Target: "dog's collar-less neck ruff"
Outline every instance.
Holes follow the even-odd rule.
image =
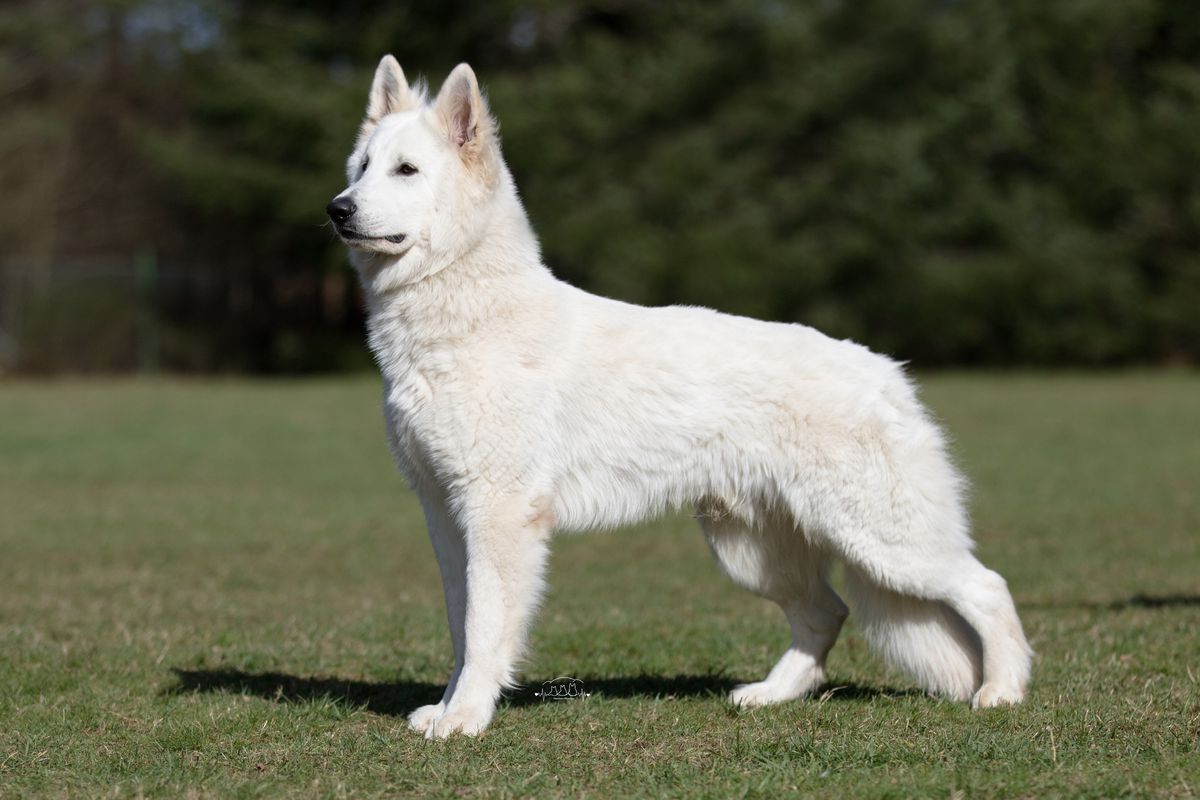
[[[425,262],[437,261],[431,269],[414,268],[412,278],[378,287],[379,280],[390,267],[400,263],[420,243],[415,242],[402,254],[366,254],[372,262],[368,275],[360,270],[365,290],[381,305],[386,305],[388,299],[394,299],[425,287],[432,279],[443,277],[450,271],[462,274],[464,286],[483,279],[545,268],[540,259],[536,242],[523,211],[518,205],[512,214],[506,214],[503,208],[495,208],[489,215],[479,235],[468,240],[464,248],[440,258],[426,257]],[[512,259],[501,244],[494,256],[489,257],[487,250],[495,242],[499,228],[510,218],[519,219],[525,230],[530,230],[530,242],[522,242],[530,251],[525,258]],[[503,269],[500,265],[513,265]],[[387,262],[375,267],[382,260]]]

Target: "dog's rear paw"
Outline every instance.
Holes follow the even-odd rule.
[[[988,708],[1005,705],[1015,705],[1021,703],[1025,694],[1022,689],[994,683],[985,683],[976,693],[972,699],[971,704],[973,708]]]
[[[444,712],[445,704],[441,702],[436,704],[426,705],[418,708],[409,714],[408,719],[409,724],[412,729],[423,734],[428,733],[430,727],[437,718]]]
[[[795,699],[807,694],[819,686],[824,680],[823,668],[802,657],[796,659],[794,651],[789,651],[765,680],[736,686],[729,696],[729,701],[736,706],[743,708],[750,708],[776,704]]]
[[[461,706],[457,708],[448,708],[439,716],[432,720],[429,726],[425,730],[425,738],[446,738],[456,733],[460,733],[470,736],[475,736],[482,732],[489,724],[494,710],[488,708],[468,707]]]

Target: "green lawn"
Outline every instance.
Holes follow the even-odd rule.
[[[451,661],[436,567],[415,502],[390,464],[382,434],[377,381],[368,378],[296,382],[65,382],[0,384],[0,796],[480,796],[847,797],[1193,797],[1200,789],[1200,375],[1170,373],[1109,376],[947,375],[927,379],[924,395],[954,434],[956,455],[974,480],[973,503],[981,558],[1008,578],[1038,656],[1030,699],[1023,707],[982,712],[925,697],[871,656],[851,624],[830,658],[831,684],[821,698],[738,714],[721,700],[731,684],[764,676],[787,642],[779,611],[735,589],[719,575],[692,521],[682,516],[632,530],[557,540],[551,566],[551,591],[535,629],[527,690],[513,694],[483,738],[428,743],[406,730],[404,712],[438,697]],[[583,679],[589,698],[540,703],[533,693],[541,681],[562,675]]]

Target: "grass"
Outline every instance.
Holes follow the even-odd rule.
[[[851,625],[831,655],[829,688],[817,699],[739,714],[721,699],[733,683],[762,677],[787,643],[780,612],[732,587],[718,574],[691,519],[672,518],[632,530],[555,541],[549,597],[535,629],[527,690],[514,694],[484,737],[429,744],[406,730],[404,712],[439,696],[450,658],[436,571],[415,503],[390,465],[383,440],[376,381],[19,383],[0,386],[0,796],[220,797],[473,796],[847,797],[1193,797],[1200,785],[1200,377],[1185,373],[1100,376],[947,375],[926,380],[925,396],[954,434],[956,455],[974,480],[973,506],[982,559],[1008,577],[1038,656],[1030,699],[1022,707],[981,712],[925,697],[872,657]],[[539,703],[539,682],[562,675],[581,678],[590,698]]]

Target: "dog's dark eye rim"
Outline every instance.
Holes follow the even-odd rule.
[[[361,170],[365,172],[368,167],[370,161],[369,156],[365,156],[361,164]]]
[[[412,164],[408,162],[402,162],[394,169],[394,174],[406,176],[410,176],[415,174],[420,171]]]

